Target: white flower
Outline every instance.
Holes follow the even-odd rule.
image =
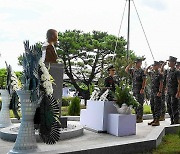
[[[53,93],[53,89],[49,89],[51,88],[47,89],[46,90],[47,95],[52,95]]]
[[[18,84],[17,81],[14,80],[11,84],[13,87],[13,85],[17,85]]]
[[[45,78],[50,81],[51,77],[49,73],[50,72],[46,72],[43,74],[47,77]]]
[[[48,80],[49,82],[50,78],[50,75],[48,74],[42,74],[41,76],[41,80],[44,81]]]
[[[48,71],[48,70],[45,66],[41,66],[41,70],[43,73],[47,73]]]
[[[43,83],[43,87],[47,89],[47,88],[52,86],[51,82],[50,81],[46,81]]]
[[[42,58],[39,59],[39,64],[40,66],[44,63]]]
[[[13,86],[12,89],[14,91],[16,91],[20,88],[17,86]]]
[[[18,79],[13,76],[11,76],[11,80],[13,81]]]

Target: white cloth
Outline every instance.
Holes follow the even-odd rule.
[[[45,61],[46,53],[47,46],[50,44],[47,42],[45,42],[42,47],[42,57],[43,63]]]

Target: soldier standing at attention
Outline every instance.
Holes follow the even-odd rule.
[[[115,79],[114,78],[115,73],[115,69],[113,65],[112,64],[109,68],[108,66],[108,70],[109,76],[105,79],[104,86],[105,84],[105,88],[109,89],[113,92],[115,92],[116,88],[116,84],[117,84]],[[108,100],[113,100],[113,96],[112,98],[111,94],[108,95]]]
[[[159,120],[161,121],[165,121],[166,108],[166,104],[165,101],[166,103],[165,96],[166,82],[167,70],[164,70],[164,66],[162,70],[161,69],[164,63],[164,61],[159,61],[160,65],[159,64],[160,67],[159,68],[160,72],[163,76],[163,87],[161,99],[161,115]]]
[[[131,75],[132,76],[133,88],[133,94],[138,102],[139,102],[139,106],[136,109],[136,122],[139,123],[143,122],[143,112],[144,96],[144,91],[146,83],[146,74],[145,76],[144,71],[141,67],[142,65],[142,61],[146,60],[144,59],[146,58],[137,58],[135,61],[135,66],[136,67],[132,68],[132,64],[130,64],[126,67],[125,71]]]
[[[154,126],[158,126],[160,125],[159,121],[161,113],[161,99],[163,87],[163,75],[160,73],[159,68],[160,63],[156,61],[154,61],[153,68],[153,70],[151,71],[148,70],[150,69],[152,65],[147,68],[145,72],[145,74],[150,76],[151,82],[151,96],[150,98],[151,110],[153,114],[153,121],[147,124],[150,125]]]
[[[180,119],[179,114],[180,116],[179,108],[179,104],[178,100],[180,97],[180,73],[176,68],[176,64],[177,58],[175,57],[170,56],[168,61],[169,61],[168,65],[170,68],[171,69],[167,71],[167,75],[166,79],[167,85],[167,94],[166,99],[168,111],[169,114],[171,119],[171,125],[176,124],[180,124]]]

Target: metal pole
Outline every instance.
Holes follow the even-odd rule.
[[[130,4],[131,0],[127,0],[129,1],[128,14],[128,26],[127,39],[127,62],[129,58],[129,51],[130,41],[129,43],[130,37],[130,11],[131,7],[130,9],[131,2]]]

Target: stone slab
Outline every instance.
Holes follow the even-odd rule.
[[[132,136],[118,137],[104,133],[98,133],[98,134],[91,131],[85,130],[84,131],[84,135],[80,137],[61,141],[54,145],[46,145],[42,143],[38,143],[38,147],[39,151],[36,153],[55,154],[89,154],[124,154],[129,153],[129,154],[144,153],[153,149],[156,148],[159,143],[159,142],[166,133],[171,133],[177,132],[177,127],[179,127],[180,125],[174,125],[170,126],[170,120],[166,118],[166,121],[161,122],[161,125],[157,127],[148,126],[147,123],[152,120],[146,120],[142,123],[137,124],[137,134]],[[10,142],[4,141],[0,139],[0,144],[1,154],[6,154],[11,149],[12,149],[14,143]],[[73,121],[75,123],[79,123],[74,121]],[[164,130],[165,134],[161,132],[163,132]]]

